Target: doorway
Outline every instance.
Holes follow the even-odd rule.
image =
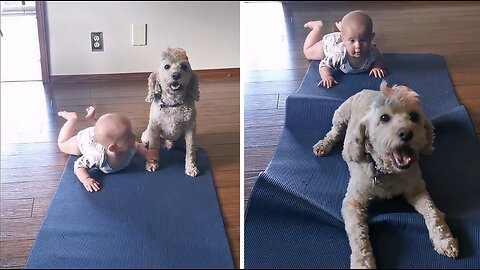
[[[1,82],[42,81],[42,72],[40,58],[40,51],[38,29],[37,23],[35,1],[1,1]]]

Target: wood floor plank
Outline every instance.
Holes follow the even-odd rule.
[[[45,217],[50,206],[51,205],[52,197],[37,197],[33,199],[32,217]]]
[[[0,241],[0,269],[17,269],[24,268],[25,264],[35,240],[33,239],[28,239],[24,240],[4,240]]]
[[[240,269],[240,226],[230,226],[227,231],[230,247],[231,249],[236,269]]]
[[[18,168],[22,168],[31,166],[35,165],[40,166],[56,166],[60,165],[65,164],[69,156],[62,153],[51,153],[49,154],[44,154],[40,156],[36,155],[28,155],[28,161],[26,161],[26,155],[8,156],[1,156],[2,169]]]
[[[240,205],[239,207],[240,202],[238,194],[240,194],[240,188],[239,186],[236,188],[229,188],[231,187],[223,188],[221,187],[217,189],[219,200],[223,205],[228,205],[228,207],[223,207],[222,212],[225,226],[237,226],[240,222]]]
[[[255,171],[265,170],[267,166],[272,158],[276,147],[274,146],[263,146],[261,147],[251,147],[245,148],[244,153],[245,161],[244,166],[246,172]]]
[[[250,109],[245,109],[244,115],[244,119],[245,123],[244,128],[257,127],[276,126],[281,125],[282,127],[284,123],[285,111],[284,109],[278,109],[258,110],[252,109],[248,108]]]
[[[244,96],[244,103],[249,105],[244,108],[250,110],[255,110],[276,109],[278,101],[278,94],[271,94],[267,95]]]
[[[245,128],[245,132],[244,145],[245,149],[255,147],[276,146],[281,135],[283,128],[283,121],[277,121],[275,126],[266,126],[264,127],[260,126]]]
[[[30,251],[31,245],[34,245],[33,244],[35,240],[33,239],[27,239],[25,240],[14,241],[10,240],[4,240],[0,241],[0,253],[2,258],[13,256],[12,257],[18,256],[21,257],[28,256]]]
[[[215,180],[215,184],[216,188],[224,188],[229,187],[236,188],[240,188],[240,171],[238,170],[227,170],[223,171],[213,171],[213,176]]]
[[[33,198],[19,199],[9,199],[5,198],[2,200],[2,204],[0,207],[1,211],[0,212],[0,216],[2,219],[5,218],[21,218],[30,217],[32,216]],[[2,191],[2,195],[3,197],[3,193]]]
[[[267,85],[263,83],[255,82],[248,82],[243,85],[244,88],[243,91],[244,96],[255,95],[281,94],[282,93],[295,93],[302,80],[295,80],[293,81],[282,81],[272,82]],[[302,62],[305,62],[302,57]]]
[[[213,170],[224,171],[229,171],[238,169],[240,165],[240,157],[211,157],[209,160]]]
[[[1,173],[1,183],[14,183],[31,182],[42,181],[48,179],[60,179],[60,176],[63,171],[65,167],[63,163],[62,165],[52,166],[29,166],[17,168],[12,168],[6,169],[2,168]]]
[[[29,182],[11,183],[0,183],[0,191],[2,195],[2,199],[7,200],[23,199],[34,198],[52,198],[58,186],[59,179],[40,179],[37,181]]]
[[[4,241],[23,240],[35,239],[38,233],[40,226],[43,222],[44,218],[42,217],[29,217],[25,218],[8,218],[2,219],[2,229],[0,232],[0,241]]]

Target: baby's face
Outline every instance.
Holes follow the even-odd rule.
[[[127,152],[133,149],[135,145],[136,140],[136,136],[130,129],[124,134],[121,140],[119,140],[118,147],[118,151],[121,152]]]
[[[373,37],[373,33],[369,32],[366,27],[359,25],[342,25],[342,30],[341,34],[343,43],[349,55],[354,58],[361,59],[367,57],[371,44]]]

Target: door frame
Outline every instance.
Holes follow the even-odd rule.
[[[40,56],[41,68],[42,78],[42,82],[45,84],[50,82],[50,69],[49,65],[48,44],[47,36],[46,19],[46,12],[45,1],[35,1],[36,16],[39,40]]]

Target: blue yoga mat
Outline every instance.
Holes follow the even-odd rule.
[[[385,79],[387,80],[389,86],[396,84],[405,85],[415,90],[420,96],[423,106],[426,110],[427,116],[432,118],[457,107],[460,105],[452,86],[444,58],[438,55],[430,54],[384,54],[384,65],[388,75]],[[318,87],[317,85],[320,80],[320,76],[318,70],[319,61],[313,61],[310,66],[297,93],[308,95],[320,96],[340,100],[345,100],[364,89],[378,90],[382,79],[368,76],[368,73],[354,74],[345,74],[341,72],[335,72],[334,76],[338,84],[328,90],[322,86]]]
[[[338,80],[340,84],[329,90],[317,87],[319,76],[314,62],[310,68],[298,92],[287,99],[285,126],[273,158],[266,170],[259,175],[251,194],[245,220],[245,268],[349,268],[351,252],[340,211],[348,183],[349,175],[347,166],[341,157],[342,143],[337,144],[327,157],[319,158],[313,155],[312,146],[330,130],[333,113],[347,97],[365,88],[379,89],[380,79],[371,78],[366,74],[343,76]],[[387,78],[390,83],[404,84],[418,91],[425,111],[435,125],[435,154],[421,157],[420,163],[428,191],[439,209],[446,214],[446,220],[459,243],[461,256],[455,260],[436,254],[429,239],[424,219],[400,196],[387,200],[375,200],[369,208],[370,236],[378,268],[480,268],[480,258],[480,148],[470,119],[464,107],[458,105],[444,61],[436,55],[386,55],[387,67],[391,75]],[[410,71],[405,67],[407,63],[413,67]],[[420,81],[427,78],[429,83]],[[425,71],[421,66],[430,68]],[[439,99],[438,94],[446,99]]]
[[[184,169],[185,150],[162,150],[160,171],[152,173],[145,171],[145,161],[135,156],[128,168],[113,174],[104,174],[95,169],[91,171],[93,177],[101,183],[101,191],[94,193],[87,192],[73,173],[73,163],[78,157],[71,156],[66,167],[45,219],[26,264],[26,268],[212,268],[234,268],[232,257],[208,162],[207,154],[201,148],[197,152],[197,161],[201,175],[194,178],[185,175]]]

